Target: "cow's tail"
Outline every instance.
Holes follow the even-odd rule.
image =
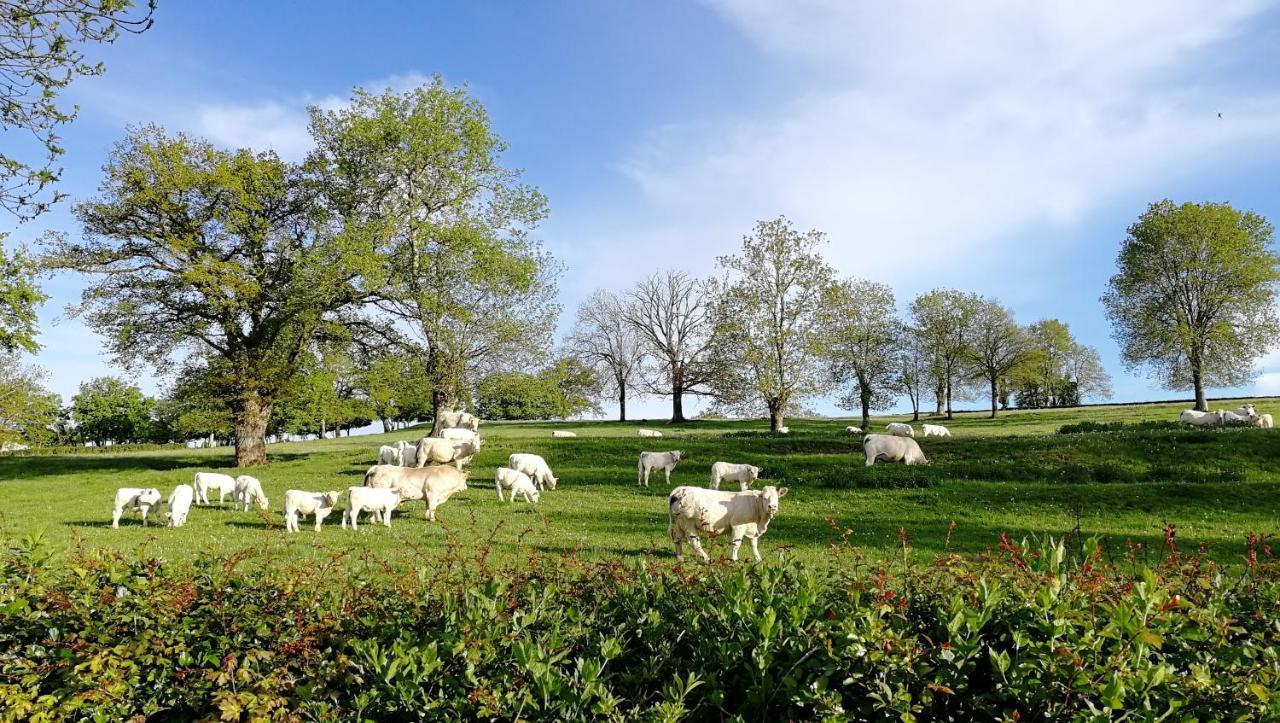
[[[370,468],[366,473],[363,479],[363,486],[371,486],[371,482],[377,471],[376,466]]]

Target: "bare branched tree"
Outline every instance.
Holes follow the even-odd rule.
[[[647,361],[641,373],[647,390],[658,396],[670,396],[672,400],[672,423],[684,422],[683,399],[685,395],[708,395],[711,376],[707,358],[713,336],[714,320],[710,288],[706,282],[679,271],[667,271],[653,274],[636,284],[625,307],[627,320],[639,336]]]
[[[642,357],[640,338],[633,324],[628,321],[626,304],[617,294],[603,290],[598,290],[579,305],[576,322],[566,344],[570,353],[598,372],[605,383],[603,393],[617,401],[619,408],[619,421],[626,421],[626,407],[629,394],[639,379]]]

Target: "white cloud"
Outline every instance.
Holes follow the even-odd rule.
[[[857,4],[838,0],[721,2],[712,3],[728,20],[779,60],[799,65],[814,83],[780,104],[699,124],[683,124],[657,130],[642,141],[621,167],[644,193],[664,227],[653,232],[660,244],[672,227],[737,227],[738,234],[722,238],[718,251],[728,250],[756,219],[784,212],[799,224],[827,230],[834,242],[829,255],[842,269],[894,283],[972,264],[975,250],[996,250],[1015,232],[1038,225],[1067,229],[1118,195],[1140,191],[1158,197],[1168,178],[1182,176],[1214,159],[1259,143],[1275,143],[1280,97],[1232,98],[1179,77],[1241,29],[1260,7],[1254,2],[1106,3],[1030,4],[1014,2]],[[676,238],[667,249],[687,248],[692,240]],[[907,264],[902,249],[913,249]]]

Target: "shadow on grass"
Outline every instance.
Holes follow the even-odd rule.
[[[233,468],[234,460],[231,455],[173,455],[150,452],[137,452],[112,455],[107,453],[97,454],[74,454],[0,458],[0,481],[30,479],[97,472],[118,473],[145,471],[171,471],[183,469],[198,468],[205,470],[225,470]],[[310,455],[298,453],[284,453],[270,455],[270,463],[286,463],[307,459]]]

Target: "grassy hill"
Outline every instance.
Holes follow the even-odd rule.
[[[704,485],[710,465],[717,460],[748,462],[764,467],[764,483],[788,486],[791,490],[761,547],[766,556],[820,557],[841,533],[868,558],[902,555],[900,530],[919,555],[944,551],[979,553],[997,545],[1000,535],[1102,535],[1112,555],[1124,555],[1129,541],[1149,548],[1163,544],[1163,525],[1173,524],[1185,549],[1205,544],[1213,558],[1238,561],[1247,534],[1276,534],[1280,509],[1280,430],[1234,429],[1208,430],[1157,429],[1057,435],[1060,426],[1086,421],[1131,423],[1174,419],[1184,403],[1005,412],[996,420],[969,413],[947,423],[955,438],[921,440],[932,466],[864,468],[859,441],[843,432],[848,420],[794,420],[788,436],[768,435],[762,422],[702,421],[671,427],[658,423],[485,423],[485,446],[474,462],[472,488],[445,504],[435,525],[422,520],[422,503],[409,503],[388,529],[364,527],[356,533],[338,528],[336,514],[321,532],[284,533],[279,504],[285,489],[336,490],[359,484],[380,443],[420,437],[421,431],[271,446],[271,465],[255,471],[273,503],[268,513],[196,508],[184,529],[142,528],[133,517],[110,529],[111,500],[116,487],[158,487],[165,494],[200,470],[224,470],[232,464],[230,450],[156,450],[0,457],[0,493],[4,502],[0,530],[11,537],[41,534],[53,550],[66,551],[77,545],[128,550],[144,547],[152,554],[176,560],[249,548],[261,564],[284,559],[342,560],[362,564],[417,564],[446,554],[500,557],[579,550],[589,556],[671,555],[666,532],[666,486],[659,477],[649,488],[636,487],[635,455],[642,449],[681,449],[687,459],[674,473],[672,483]],[[543,454],[562,480],[537,506],[498,503],[491,471],[516,450]],[[663,428],[664,440],[638,439],[633,434],[639,425]],[[576,430],[578,439],[550,439],[551,428]],[[712,556],[727,554],[725,541],[710,544]],[[904,417],[876,418],[874,428]],[[1258,400],[1262,412],[1276,400]]]

